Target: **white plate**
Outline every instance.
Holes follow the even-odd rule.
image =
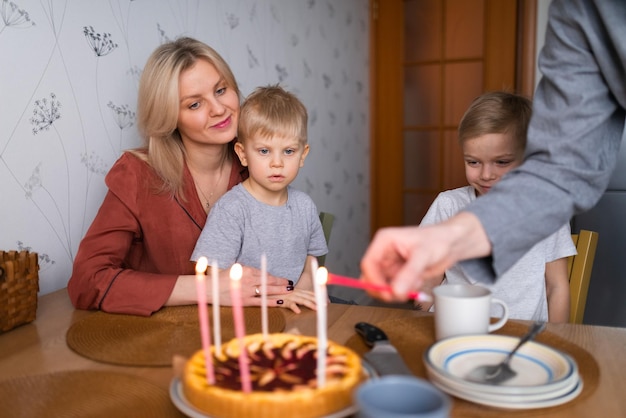
[[[569,392],[563,395],[551,399],[547,399],[533,402],[532,401],[512,402],[507,400],[505,394],[499,399],[490,399],[480,398],[473,394],[452,389],[444,385],[437,381],[432,381],[432,383],[443,391],[453,396],[472,402],[489,406],[510,409],[528,409],[543,408],[555,406],[571,401],[581,393],[584,384],[579,380],[577,385]]]
[[[475,390],[459,384],[456,382],[443,376],[428,370],[428,376],[431,381],[436,381],[440,384],[452,390],[481,398],[498,400],[505,399],[512,402],[535,402],[565,395],[575,388],[580,383],[580,378],[572,379],[565,385],[559,387],[553,390],[536,393],[506,393],[483,390]]]
[[[197,409],[187,401],[182,388],[182,384],[179,378],[175,377],[171,382],[169,391],[171,400],[180,411],[191,418],[212,418],[212,417]],[[321,418],[343,418],[354,414],[358,411],[358,407],[355,405],[351,405],[351,406]],[[367,378],[372,378],[377,376],[377,375],[373,368],[367,363],[363,361],[362,365]]]
[[[445,381],[447,386],[456,390],[514,395],[545,394],[575,385],[579,378],[577,365],[571,357],[543,344],[531,341],[522,346],[512,359],[510,365],[518,373],[514,378],[499,385],[482,384],[466,380],[465,377],[474,367],[485,364],[495,364],[503,360],[520,340],[515,337],[496,335],[466,335],[468,336],[453,337],[442,340],[432,345],[424,354],[424,362],[430,376],[436,376]]]
[[[513,403],[524,403],[531,402],[536,403],[542,401],[555,399],[568,394],[580,384],[580,379],[576,379],[567,385],[555,390],[549,392],[541,393],[507,394],[482,391],[476,391],[457,385],[453,382],[435,374],[429,375],[430,381],[438,384],[442,387],[445,387],[448,392],[453,391],[456,393],[463,393],[469,398],[476,401],[477,399],[489,401]]]

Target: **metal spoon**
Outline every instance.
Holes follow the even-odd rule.
[[[516,346],[501,363],[493,365],[485,365],[479,366],[474,369],[467,375],[465,379],[475,382],[496,385],[500,384],[516,376],[517,374],[509,365],[509,363],[519,348],[524,344],[532,339],[545,328],[546,324],[545,322],[535,322],[530,328],[526,335],[524,335]]]

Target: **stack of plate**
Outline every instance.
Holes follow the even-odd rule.
[[[440,341],[428,348],[424,355],[424,361],[431,382],[442,390],[453,396],[473,402],[502,408],[521,409],[542,408],[561,404],[570,401],[580,394],[583,385],[575,361],[569,356],[546,345],[531,341],[522,346],[511,360],[510,366],[518,374],[509,381],[496,385],[475,382],[465,379],[476,366],[500,363],[519,341],[519,338],[499,335],[469,335],[449,338]]]

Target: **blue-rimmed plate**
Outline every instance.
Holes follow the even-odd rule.
[[[501,395],[514,395],[518,396],[539,395],[536,400],[559,396],[576,386],[580,380],[576,363],[570,356],[543,344],[531,341],[522,346],[512,359],[509,365],[518,373],[514,378],[499,385],[483,384],[467,380],[466,376],[477,366],[485,364],[496,364],[503,360],[519,341],[516,336],[488,335],[471,335],[447,338],[430,346],[424,354],[424,361],[429,377],[455,391]]]
[[[575,381],[573,387],[564,389],[564,393],[560,390],[551,393],[556,395],[543,398],[539,395],[528,395],[527,397],[502,394],[490,394],[486,392],[478,392],[466,391],[454,389],[440,382],[436,378],[431,380],[434,385],[450,395],[475,403],[496,407],[510,409],[528,409],[545,408],[560,405],[568,402],[574,399],[582,392],[583,384],[581,380]]]

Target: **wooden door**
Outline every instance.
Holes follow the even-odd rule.
[[[466,185],[463,161],[456,137],[458,123],[471,100],[483,92],[501,89],[520,92],[530,96],[532,91],[534,68],[534,0],[372,0],[372,7],[372,170],[372,234],[382,226],[418,224],[439,191]]]

